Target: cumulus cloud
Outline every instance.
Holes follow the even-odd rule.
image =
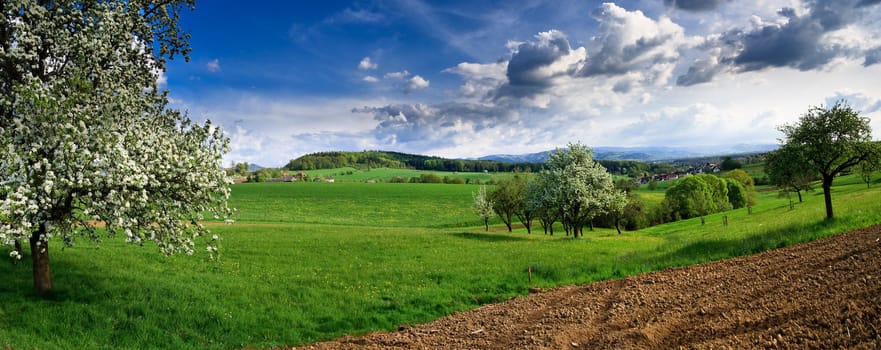
[[[218,72],[221,70],[219,59],[213,59],[206,64],[206,68],[208,71],[213,73]]]
[[[505,74],[506,81],[495,90],[491,92],[489,97],[499,102],[503,102],[509,99],[518,100],[539,106],[547,106],[547,97],[540,95],[567,78],[571,77],[585,57],[585,48],[572,49],[565,34],[555,29],[535,35],[534,41],[530,41],[518,43],[507,64]]]
[[[556,76],[571,74],[575,67],[565,64],[560,64],[564,57],[570,55],[571,47],[565,34],[556,30],[540,33],[535,36],[536,41],[520,43],[508,63],[506,73],[509,83],[514,86],[547,86],[552,78]]]
[[[425,79],[418,75],[415,75],[408,80],[404,88],[404,93],[411,93],[417,90],[428,88],[430,84],[428,80]]]
[[[479,139],[481,133],[489,129],[496,129],[502,126],[516,126],[519,118],[519,113],[514,110],[481,104],[454,102],[437,104],[398,104],[379,107],[366,107],[353,109],[352,113],[363,113],[371,115],[377,123],[374,133],[379,144],[395,147],[430,150],[465,143],[469,140]]]
[[[445,71],[461,75],[464,82],[461,90],[464,95],[473,97],[481,95],[496,102],[524,103],[543,108],[548,106],[560,87],[573,84],[603,85],[601,81],[611,77],[616,82],[608,88],[620,94],[635,91],[644,84],[665,85],[673,75],[681,49],[694,41],[685,36],[683,28],[664,16],[656,20],[650,18],[640,11],[629,11],[612,3],[605,3],[593,12],[592,16],[599,24],[596,35],[591,37],[586,47],[573,47],[566,34],[558,30],[542,31],[527,41],[509,41],[507,46],[511,51],[510,60],[488,64],[461,64]],[[505,74],[502,78],[498,73],[503,70]]]
[[[657,21],[647,17],[640,11],[628,11],[612,3],[605,3],[593,12],[592,16],[599,22],[598,34],[591,39],[588,51],[587,61],[579,72],[581,76],[615,75],[652,67],[658,64],[674,62],[679,58],[679,48],[685,44],[684,29],[665,16],[660,17]]]
[[[367,75],[362,78],[362,81],[370,83],[375,83],[379,82],[379,79],[373,76]]]
[[[876,6],[881,1],[835,0],[804,0],[805,9],[783,8],[778,11],[778,20],[766,22],[759,18],[751,20],[755,28],[747,29],[735,29],[708,38],[705,47],[715,51],[714,58],[696,61],[686,74],[677,79],[678,85],[690,85],[711,81],[714,75],[727,70],[741,72],[754,71],[777,67],[787,67],[805,71],[823,68],[838,58],[851,58],[864,57],[864,66],[877,63],[877,53],[870,47],[877,47],[877,36],[874,41],[865,39],[865,33],[855,28],[864,25],[863,20],[869,20],[865,13],[878,13]]]
[[[483,98],[489,95],[507,81],[506,75],[508,63],[507,61],[501,61],[493,63],[485,64],[463,62],[454,67],[445,69],[444,72],[459,75],[463,82],[460,88],[460,92],[464,97],[473,98]]]
[[[378,68],[378,64],[371,61],[370,57],[365,57],[359,62],[358,66],[358,70],[374,70]]]
[[[714,77],[725,69],[725,66],[719,64],[717,57],[712,56],[707,59],[696,60],[694,64],[690,67],[686,73],[678,77],[676,83],[681,86],[689,86],[704,83],[711,81]]]

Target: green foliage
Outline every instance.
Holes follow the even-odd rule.
[[[665,197],[663,206],[670,211],[670,219],[674,220],[691,218],[709,214],[714,202],[713,197],[713,189],[702,179],[695,176],[688,176],[679,179],[677,183],[666,190]]]
[[[745,188],[737,181],[731,181],[733,185],[723,178],[708,174],[700,174],[698,175],[690,175],[680,179],[665,192],[665,198],[662,206],[661,221],[684,219],[720,212],[743,206],[747,201]],[[729,193],[732,188],[736,193]]]
[[[720,169],[723,171],[728,171],[742,168],[743,166],[739,161],[730,157],[725,157],[723,161],[722,161],[720,165]]]
[[[871,158],[875,151],[876,145],[871,142],[871,134],[870,119],[861,116],[842,100],[827,109],[822,106],[811,107],[808,112],[801,117],[797,123],[784,125],[778,129],[785,134],[784,148],[798,149],[803,156],[800,161],[805,162],[816,172],[821,175],[827,219],[834,218],[831,195],[831,186],[835,176]]]
[[[727,180],[710,174],[699,174],[694,176],[703,181],[709,185],[711,192],[711,204],[707,207],[708,213],[714,213],[731,209],[732,205],[729,201]]]
[[[525,201],[526,189],[526,180],[516,176],[514,179],[507,179],[499,181],[496,186],[495,190],[490,193],[489,197],[492,202],[493,209],[507,227],[509,233],[512,231],[513,219],[518,212],[522,212],[526,205]]]
[[[274,168],[262,168],[257,170],[252,174],[251,181],[254,182],[265,182],[271,179],[278,178],[282,176],[283,174],[282,170]]]
[[[425,174],[421,174],[419,178],[419,182],[422,183],[443,183],[443,181],[438,175],[431,173],[427,173]]]
[[[812,183],[817,179],[817,172],[810,165],[802,148],[795,145],[785,145],[779,149],[766,155],[766,163],[765,170],[768,175],[770,183],[777,186],[783,195],[793,192],[797,194],[800,202],[802,202],[802,192],[813,191]]]
[[[874,172],[881,170],[881,144],[875,142],[872,148],[871,153],[867,159],[860,163],[858,168],[858,172],[861,178],[866,184],[867,188],[871,187],[871,183],[872,177]]]
[[[541,163],[507,163],[496,161],[449,159],[437,157],[382,151],[365,151],[363,152],[322,152],[305,155],[299,158],[290,161],[284,168],[290,170],[311,170],[350,167],[360,169],[385,168],[408,169],[453,172],[511,172],[517,170],[537,171],[541,169]]]
[[[755,180],[745,171],[741,169],[737,169],[724,174],[723,178],[728,179],[729,193],[729,201],[733,208],[751,207],[757,204],[757,198],[755,186]],[[732,188],[739,184],[741,188]],[[733,187],[732,183],[736,183]]]
[[[733,209],[737,209],[742,208],[747,206],[748,202],[748,198],[747,191],[741,183],[737,181],[732,181],[730,180],[726,182],[728,189],[728,201]]]
[[[347,167],[364,170],[380,168],[407,169],[444,172],[534,172],[542,171],[544,163],[510,163],[497,161],[449,159],[437,157],[382,151],[364,151],[362,152],[320,152],[306,155],[290,161],[284,168],[288,170],[315,170],[341,168]],[[674,167],[668,164],[621,160],[597,160],[611,173],[625,176],[636,177],[651,174],[672,172]]]

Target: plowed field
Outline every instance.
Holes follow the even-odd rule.
[[[625,349],[672,348],[724,349],[761,348],[881,348],[881,226],[874,226],[827,239],[750,256],[579,286],[562,287],[452,315],[427,324],[402,328],[395,332],[378,333],[303,346],[308,349],[541,349],[594,348]]]

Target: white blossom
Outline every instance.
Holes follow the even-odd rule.
[[[72,245],[76,236],[86,234],[96,240],[94,221],[105,222],[109,234],[122,233],[130,243],[142,244],[144,240],[154,241],[161,252],[194,254],[195,237],[207,237],[209,230],[203,226],[181,224],[199,220],[204,211],[228,221],[232,214],[226,202],[229,197],[229,180],[220,166],[229,143],[222,130],[209,122],[197,123],[181,112],[167,108],[168,98],[156,88],[155,72],[164,72],[166,57],[187,51],[185,33],[176,29],[175,10],[189,4],[184,0],[131,2],[122,0],[56,1],[50,6],[34,0],[19,0],[0,4],[4,22],[0,23],[4,32],[0,66],[21,74],[0,74],[0,186],[0,244],[7,245],[26,241],[35,233],[40,235],[39,245],[45,249],[53,235]],[[164,9],[149,18],[143,18],[140,6]]]

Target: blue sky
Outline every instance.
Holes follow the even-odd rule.
[[[650,0],[607,2],[587,1],[436,1],[414,0],[368,1],[261,1],[244,8],[240,2],[203,0],[180,21],[192,36],[190,61],[171,60],[163,80],[176,107],[187,110],[194,120],[210,119],[224,128],[233,147],[224,162],[245,162],[278,167],[306,153],[333,150],[384,150],[452,157],[473,157],[500,153],[513,154],[543,151],[577,141],[592,146],[668,146],[691,147],[777,142],[776,126],[797,120],[810,106],[844,100],[871,120],[876,140],[881,131],[881,0]]]

